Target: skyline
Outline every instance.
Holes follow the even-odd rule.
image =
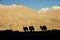
[[[42,8],[48,8],[54,6],[60,6],[60,0],[0,0],[0,4],[1,4],[9,6],[13,4],[20,5],[22,5],[33,9],[38,11],[39,10]],[[42,5],[42,6],[41,7],[41,5]]]

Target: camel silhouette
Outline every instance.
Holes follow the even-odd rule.
[[[47,29],[47,27],[45,26],[40,26],[40,27],[42,31],[46,31]]]
[[[34,32],[34,27],[33,26],[29,26],[29,28],[30,32]]]
[[[27,27],[23,27],[24,32],[28,32],[28,28]]]

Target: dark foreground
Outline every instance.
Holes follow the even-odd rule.
[[[0,39],[4,39],[7,40],[5,39],[10,40],[41,40],[39,39],[44,40],[55,40],[56,38],[56,40],[60,39],[60,30],[49,30],[51,31],[47,30],[49,31],[44,31],[32,32],[20,32],[16,31],[14,32],[10,30],[5,30],[7,31],[0,31]]]

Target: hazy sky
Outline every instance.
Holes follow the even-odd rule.
[[[33,9],[36,10],[38,10],[42,8],[45,8],[53,6],[60,6],[60,0],[0,0],[0,4],[9,5],[15,4],[19,5],[23,5]]]

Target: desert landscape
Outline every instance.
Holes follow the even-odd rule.
[[[32,8],[27,7],[25,6],[13,4],[13,5],[8,6],[0,4],[0,30],[10,30],[17,31],[15,30],[19,31],[23,31],[23,27],[26,26],[26,27],[33,26],[34,26],[36,32],[37,31],[41,30],[40,27],[42,25],[46,25],[48,31],[49,30],[55,29],[60,30],[60,6],[53,6],[49,8],[43,8],[37,11],[32,9]]]
[[[52,40],[56,40],[60,39],[60,0],[0,0],[0,40],[50,40],[48,39]]]

